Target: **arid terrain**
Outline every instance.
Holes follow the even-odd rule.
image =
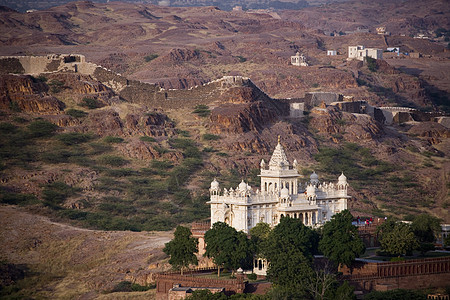
[[[309,109],[305,118],[289,118],[288,98],[303,98],[309,92],[333,92],[365,101],[374,106],[405,106],[439,115],[449,114],[450,72],[450,54],[445,37],[435,37],[436,30],[450,27],[448,6],[445,1],[432,1],[424,7],[423,2],[349,1],[290,11],[224,11],[214,7],[172,7],[118,2],[102,3],[79,1],[36,12],[22,13],[6,8],[0,9],[0,55],[44,55],[56,53],[76,53],[85,55],[87,61],[102,66],[90,75],[72,72],[45,72],[41,74],[9,74],[0,68],[0,163],[1,235],[0,260],[11,276],[1,280],[20,297],[89,298],[120,297],[117,293],[107,294],[120,282],[126,280],[144,285],[152,283],[151,273],[168,267],[160,248],[172,237],[171,231],[176,225],[209,219],[208,187],[215,176],[224,188],[235,187],[243,178],[258,189],[259,162],[263,158],[268,161],[280,135],[290,161],[297,159],[303,185],[314,169],[323,181],[335,181],[343,171],[348,178],[352,199],[348,204],[354,215],[380,217],[391,215],[408,219],[418,213],[430,213],[449,223],[450,129],[431,120],[385,125],[366,114],[349,113],[324,103]],[[384,59],[369,68],[366,63],[346,60],[348,45],[383,48],[398,46],[403,54],[384,53]],[[309,67],[290,66],[290,57],[298,51],[306,56]],[[374,29],[383,25],[392,35],[377,35]],[[326,56],[330,49],[338,51],[338,56]],[[428,39],[413,38],[418,34],[428,35]],[[145,297],[153,295],[150,291],[138,295]]]

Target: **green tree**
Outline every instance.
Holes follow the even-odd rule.
[[[233,272],[240,267],[244,269],[251,267],[254,252],[254,248],[251,242],[243,231],[237,232],[234,228],[223,222],[216,222],[211,229],[206,232],[204,237],[206,245],[206,249],[205,256],[212,258],[214,262],[218,267],[218,276],[220,276],[220,267],[223,266],[224,268],[231,269]]]
[[[395,227],[398,221],[396,218],[389,216],[386,221],[381,224],[382,225],[377,226],[377,235],[378,233],[381,237],[382,234],[386,234],[394,230]]]
[[[312,255],[316,252],[317,246],[317,237],[315,232],[305,225],[298,219],[292,219],[287,217],[281,219],[280,223],[270,232],[262,252],[265,258],[270,262],[267,273],[268,279],[273,282],[275,286],[279,286],[273,293],[281,293],[276,297],[286,297],[282,295],[294,295],[300,299],[307,294],[305,287],[307,280],[313,275],[312,264]]]
[[[359,237],[357,227],[352,224],[353,217],[347,209],[334,215],[330,221],[324,224],[322,232],[322,238],[319,244],[319,248],[323,253],[327,257],[335,263],[339,265],[343,265],[350,266],[356,257],[365,252],[365,247],[362,241]]]
[[[419,244],[418,249],[423,256],[427,252],[435,249],[434,243],[436,239],[436,235],[440,232],[441,228],[440,223],[440,219],[430,215],[426,214],[422,214],[415,217],[412,222],[411,227],[417,240]]]
[[[250,233],[252,241],[253,242],[255,246],[255,250],[256,254],[260,254],[261,253],[265,243],[266,242],[271,231],[270,225],[264,222],[260,222],[255,226],[250,229]]]
[[[395,227],[389,232],[383,233],[380,240],[381,248],[385,251],[393,255],[404,255],[411,252],[418,247],[418,243],[416,238],[409,224],[403,223],[396,223]]]
[[[192,237],[192,234],[189,228],[181,226],[178,226],[175,231],[174,235],[174,239],[169,242],[165,244],[163,252],[170,256],[169,263],[176,269],[180,269],[183,275],[183,268],[187,268],[191,264],[197,265],[198,261],[195,253],[198,252],[198,240]]]

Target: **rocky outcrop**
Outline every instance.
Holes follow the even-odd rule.
[[[162,58],[166,61],[167,60],[172,62],[173,63],[178,63],[188,61],[194,59],[198,59],[200,56],[200,52],[197,50],[174,48],[176,49],[173,49],[166,55]]]
[[[175,125],[165,114],[154,112],[150,112],[143,114],[128,114],[125,118],[126,134],[130,135],[143,134],[149,136],[164,136],[171,135],[175,134]]]
[[[62,111],[65,107],[64,103],[54,97],[47,94],[48,86],[44,83],[31,76],[23,75],[4,75],[0,77],[0,108],[7,109],[20,110],[24,112],[35,113],[56,113]]]
[[[276,111],[272,110],[262,102],[260,101],[247,104],[225,104],[218,107],[213,110],[210,117],[211,122],[210,131],[217,134],[224,133],[242,133],[250,131],[258,131],[262,130],[264,126],[273,122],[277,119],[278,115]]]
[[[413,126],[408,132],[409,134],[421,137],[426,139],[430,145],[440,144],[442,140],[450,137],[450,130],[442,125],[438,123],[432,122],[423,122]]]
[[[180,162],[183,158],[182,153],[178,152],[173,152],[161,153],[158,149],[154,147],[150,144],[139,140],[134,139],[126,143],[120,144],[116,148],[126,157],[134,158],[148,161],[150,160],[163,158],[175,162]]]
[[[134,113],[126,114],[123,119],[117,110],[109,108],[105,108],[92,111],[89,114],[84,120],[80,120],[81,124],[78,128],[75,128],[76,131],[89,132],[93,132],[101,136],[144,136],[169,136],[175,134],[176,131],[174,123],[164,114],[156,112],[148,112]],[[61,120],[58,122],[62,122],[65,120]]]
[[[339,142],[339,138],[343,136],[346,140],[354,142],[361,140],[372,140],[380,136],[384,133],[382,125],[374,120],[373,118],[368,115],[353,114],[339,111],[337,107],[322,105],[321,107],[313,109],[311,112],[311,117],[310,126],[315,129],[320,133],[329,136],[335,143]]]

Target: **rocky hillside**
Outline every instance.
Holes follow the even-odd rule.
[[[290,161],[297,159],[304,184],[314,169],[322,181],[334,181],[343,171],[349,180],[351,199],[349,206],[354,215],[380,217],[390,215],[410,219],[412,215],[427,212],[449,222],[450,130],[437,122],[410,122],[387,126],[364,114],[353,114],[323,103],[310,109],[304,118],[289,118],[289,98],[302,98],[308,92],[328,91],[343,94],[376,106],[410,106],[426,111],[442,112],[448,109],[449,77],[449,53],[443,39],[434,41],[401,36],[400,31],[387,36],[365,33],[334,35],[317,28],[306,13],[279,12],[278,17],[268,13],[228,12],[212,7],[176,8],[115,2],[101,4],[81,0],[50,9],[24,14],[6,9],[0,9],[0,54],[9,55],[61,53],[82,53],[88,60],[110,69],[97,68],[90,76],[72,72],[12,75],[0,74],[0,158],[1,244],[1,269],[12,275],[3,279],[19,297],[68,298],[118,298],[118,294],[99,294],[110,291],[123,279],[145,284],[151,282],[151,273],[164,267],[155,263],[164,261],[159,248],[171,237],[167,231],[178,225],[209,218],[208,187],[215,176],[224,188],[235,187],[243,178],[257,188],[260,159],[269,160],[279,135]],[[385,2],[370,2],[368,12],[355,3],[356,11],[343,18],[343,4],[334,4],[321,7],[329,11],[329,29],[352,30],[352,23],[369,27],[394,23],[411,31],[420,22],[425,30],[434,30],[448,13],[435,1],[420,10],[413,19],[405,17],[420,2],[410,1],[393,4],[393,8],[377,17]],[[346,60],[347,46],[358,44],[374,47],[401,46],[406,52],[422,52],[423,58],[397,57],[385,53],[385,60],[369,63]],[[310,66],[298,67],[289,64],[289,59],[297,50],[305,54]],[[340,54],[335,57],[326,56],[326,49],[336,49]],[[321,10],[309,9],[309,13],[320,17]],[[25,284],[27,294],[20,294],[20,284]],[[19,65],[11,65],[18,73],[23,71]],[[147,232],[160,231],[156,236]]]
[[[158,230],[172,228],[175,224],[208,217],[206,186],[212,176],[234,185],[242,176],[257,185],[258,162],[263,158],[267,160],[276,143],[276,138],[279,134],[291,160],[295,158],[300,162],[300,171],[306,175],[314,169],[320,171],[328,181],[342,171],[348,173],[356,196],[351,208],[362,214],[381,215],[390,214],[394,204],[397,213],[408,214],[428,211],[444,218],[448,200],[446,184],[446,176],[449,130],[440,124],[428,122],[391,127],[384,126],[368,115],[352,114],[324,104],[312,110],[305,119],[289,119],[289,108],[283,101],[270,98],[249,80],[236,77],[228,77],[195,89],[166,92],[177,105],[157,109],[150,106],[161,103],[143,100],[132,104],[92,77],[68,73],[34,76],[22,75],[4,75],[1,79],[3,90],[2,101],[3,105],[2,126],[4,163],[2,177],[5,203],[27,203],[44,207],[44,211],[77,221],[85,226],[107,229]],[[379,65],[379,69],[387,68],[380,76],[392,76],[396,70]],[[385,178],[392,178],[392,187],[378,188]],[[107,212],[117,213],[116,219],[105,221]],[[206,90],[214,97],[197,98],[199,94],[207,95]],[[135,90],[133,99],[139,99],[139,91]],[[145,215],[156,208],[158,214]],[[400,82],[402,74],[395,81]],[[421,161],[420,165],[411,163]],[[408,205],[417,207],[413,210]]]
[[[448,12],[439,0],[424,7],[420,1],[401,2],[390,4],[384,1],[361,3],[351,2],[352,16],[343,16],[349,6],[345,4],[334,3],[326,6],[293,12],[287,11],[280,12],[278,17],[262,12],[231,12],[212,7],[190,7],[168,8],[159,6],[113,2],[104,4],[81,1],[45,10],[24,14],[9,10],[0,11],[1,29],[0,54],[16,55],[58,53],[84,53],[88,60],[140,81],[156,83],[165,88],[185,89],[196,86],[226,75],[239,75],[248,77],[271,97],[301,97],[308,91],[333,91],[364,98],[382,104],[408,104],[429,109],[442,104],[449,90],[445,83],[450,81],[446,72],[442,72],[448,65],[448,52],[443,52],[447,45],[443,37],[435,42],[425,39],[413,39],[409,34],[425,33],[431,37],[438,28],[447,28]],[[397,59],[386,57],[388,62],[400,66],[402,81],[393,87],[391,77],[373,76],[368,83],[381,88],[367,89],[357,81],[359,69],[356,65],[345,61],[348,45],[359,45],[382,48],[398,46],[405,52],[419,52],[433,57],[426,57],[418,70],[411,59]],[[393,36],[383,36],[371,33],[360,33],[330,36],[330,32],[352,30],[359,26],[374,31],[376,26],[386,26]],[[289,65],[289,58],[300,50],[306,57],[311,67],[301,68]],[[405,91],[414,96],[406,101],[387,93],[380,93],[380,89]],[[331,58],[325,54],[328,49],[338,50],[339,55]],[[444,76],[440,81],[428,75],[438,72]],[[319,24],[308,20],[326,20]],[[418,11],[411,17],[413,11]]]

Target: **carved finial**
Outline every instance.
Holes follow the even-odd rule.
[[[281,139],[280,135],[278,135],[278,144],[280,144],[280,141]]]

